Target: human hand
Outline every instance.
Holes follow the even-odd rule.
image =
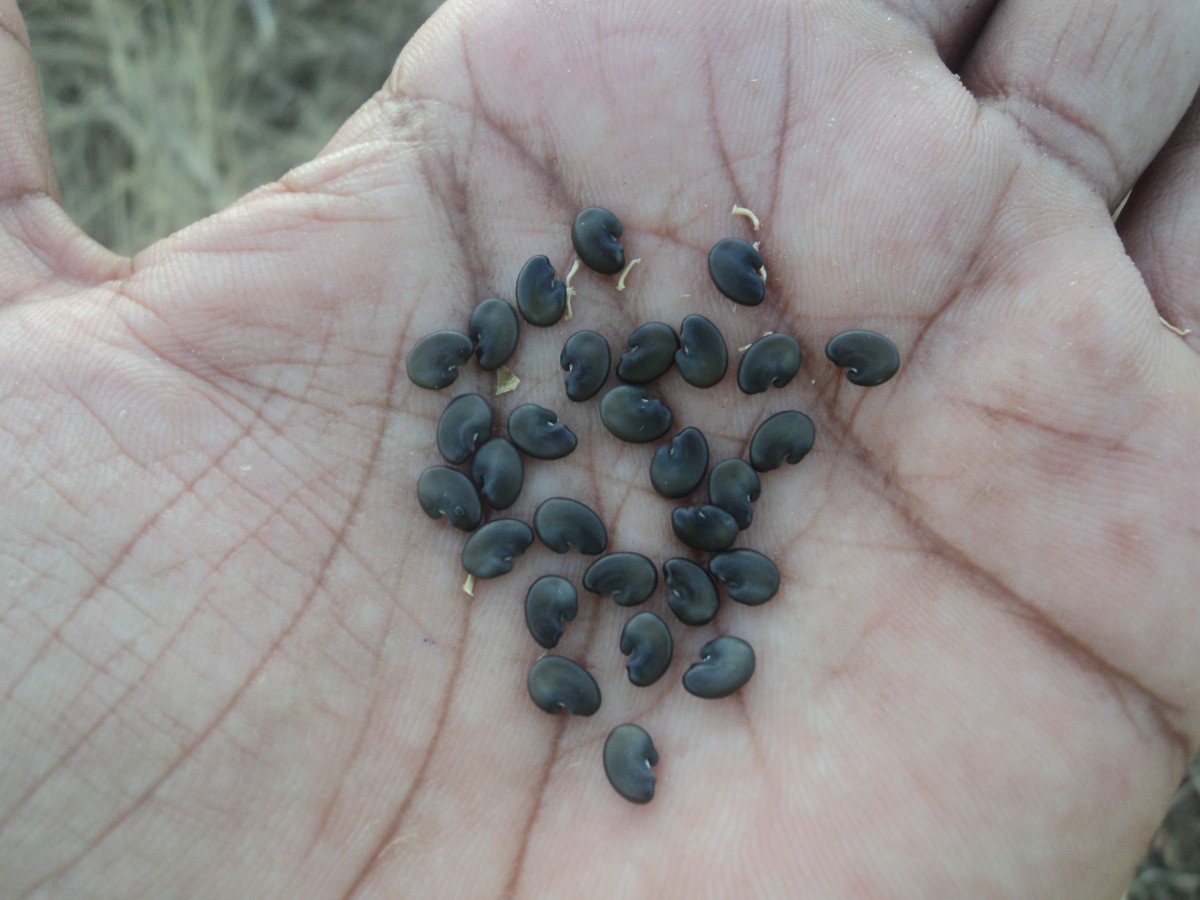
[[[108,255],[72,228],[56,202],[30,63],[12,1],[0,3],[4,153],[0,155],[2,501],[3,663],[0,883],[8,896],[796,897],[1104,897],[1120,892],[1197,738],[1200,372],[1193,345],[1158,322],[1200,327],[1194,238],[1200,214],[1196,109],[1169,152],[1159,152],[1197,89],[1199,12],[1179,6],[942,2],[664,5],[449,3],[408,47],[385,90],[350,121],[316,161],[128,261]],[[565,720],[539,713],[525,696],[524,674],[538,654],[519,611],[527,583],[548,570],[578,577],[586,561],[532,546],[512,574],[461,593],[460,534],[420,514],[414,482],[435,459],[433,425],[452,395],[491,383],[473,368],[439,394],[415,388],[403,375],[405,354],[431,330],[462,327],[478,299],[506,296],[524,259],[545,252],[564,271],[573,212],[595,202],[619,213],[634,268],[626,291],[583,271],[571,323],[521,331],[518,391],[496,399],[498,421],[521,401],[553,407],[581,438],[571,457],[529,465],[518,516],[558,493],[593,504],[609,526],[611,548],[676,556],[668,510],[645,481],[650,448],[617,443],[587,405],[563,397],[557,350],[577,327],[602,330],[615,348],[637,323],[707,314],[737,347],[770,328],[799,336],[807,359],[791,387],[746,399],[730,382],[699,392],[669,373],[660,387],[679,424],[702,427],[717,459],[743,453],[750,430],[768,411],[799,407],[817,422],[817,446],[800,465],[767,474],[746,542],[779,562],[784,586],[763,608],[724,607],[712,627],[673,627],[677,657],[667,677],[649,689],[625,684],[615,635],[629,612],[587,597],[560,648],[596,673],[606,700],[594,718]],[[735,308],[708,284],[704,256],[715,239],[748,231],[727,212],[736,201],[762,216],[769,296],[760,308]],[[714,633],[736,633],[759,651],[756,676],[735,698],[703,702],[683,692],[678,675]],[[655,801],[634,808],[604,782],[599,748],[620,721],[646,726],[661,754]],[[873,327],[895,339],[905,359],[895,380],[867,391],[850,385],[820,354],[825,339],[848,327]],[[1157,154],[1159,158],[1115,231],[1107,214]]]

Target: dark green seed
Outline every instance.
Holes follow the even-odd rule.
[[[472,460],[471,477],[483,498],[493,510],[507,509],[518,499],[523,486],[523,463],[520,455],[512,443],[502,438],[493,438],[478,448]]]
[[[695,549],[705,551],[718,551],[727,549],[737,537],[739,530],[736,519],[724,510],[712,504],[698,507],[677,507],[672,514],[672,524],[675,535],[684,543]]]
[[[812,448],[815,438],[815,426],[808,416],[796,410],[787,410],[773,415],[759,425],[751,438],[749,453],[751,465],[761,473],[779,468],[785,459],[790,464],[799,463]]]
[[[714,618],[718,610],[719,601],[717,588],[710,575],[702,567],[686,558],[672,558],[663,563],[664,576],[668,589],[668,605],[682,624],[697,626],[706,624]]]
[[[757,551],[746,549],[737,549],[715,554],[709,562],[709,572],[724,585],[730,598],[741,603],[752,606],[764,603],[777,594],[780,583],[780,574],[775,564],[768,558]]]
[[[659,756],[647,732],[635,724],[626,723],[616,726],[606,739],[603,750],[603,763],[606,775],[612,786],[621,797],[635,804],[648,804],[654,797],[656,777],[651,767],[658,763]]]
[[[533,541],[534,535],[532,529],[522,521],[510,518],[501,518],[490,521],[472,534],[462,551],[462,565],[466,571],[478,578],[492,578],[512,571],[513,558],[521,556]]]
[[[881,334],[864,330],[850,330],[837,335],[828,342],[825,351],[829,360],[839,367],[849,369],[847,379],[854,384],[864,386],[875,386],[886,382],[897,373],[900,363],[899,351],[891,340]]]
[[[660,439],[670,428],[673,419],[670,409],[659,400],[651,398],[644,387],[629,385],[622,385],[611,390],[601,399],[600,414],[602,422],[614,436],[631,443],[643,443]]]
[[[782,388],[794,378],[800,367],[802,356],[801,348],[795,338],[783,333],[773,333],[759,338],[745,351],[738,368],[737,380],[739,388],[746,394],[753,394],[765,391],[771,386]]]
[[[561,458],[571,453],[576,448],[577,440],[573,432],[558,421],[557,413],[531,403],[516,407],[509,415],[507,426],[509,437],[519,450],[535,458],[548,460]]]
[[[570,498],[556,497],[547,500],[540,504],[534,515],[534,530],[543,543],[557,553],[565,553],[572,547],[585,555],[596,555],[606,550],[608,539],[606,529],[598,515],[583,503]]]
[[[683,676],[683,687],[693,695],[706,699],[715,699],[727,696],[737,691],[749,681],[755,670],[755,655],[750,645],[741,639],[730,636],[720,636],[701,647],[699,662],[693,664]]]
[[[435,466],[426,469],[418,478],[418,500],[424,512],[432,518],[443,516],[455,527],[467,531],[473,531],[479,524],[483,515],[479,496],[471,482],[459,471],[443,466]]]
[[[654,565],[646,556],[631,552],[617,552],[603,556],[593,563],[584,573],[583,582],[585,589],[601,596],[610,596],[617,605],[628,607],[637,605],[648,599],[657,588],[658,574]]]
[[[459,395],[447,406],[439,420],[436,433],[436,445],[443,456],[449,463],[460,464],[464,462],[475,452],[477,446],[490,437],[493,424],[492,410],[486,399],[477,393]]]
[[[652,458],[649,471],[650,482],[658,494],[669,499],[678,499],[691,493],[703,480],[708,464],[708,445],[703,433],[694,427],[688,427],[673,438],[669,445],[659,447]]]
[[[610,366],[610,350],[607,341],[595,331],[585,330],[571,335],[564,344],[560,357],[560,367],[568,373],[565,382],[567,395],[572,401],[580,402],[589,399],[599,391],[607,379]]]
[[[617,368],[617,377],[630,384],[643,384],[655,380],[667,372],[673,363],[680,342],[673,329],[667,324],[660,322],[649,322],[637,327],[625,340],[630,349],[622,356]]]
[[[652,612],[641,612],[628,619],[622,631],[620,641],[620,651],[629,658],[626,665],[629,681],[636,686],[648,686],[654,683],[665,673],[671,662],[673,650],[672,639],[668,628],[661,618]]]
[[[760,253],[753,245],[741,239],[729,238],[720,241],[711,248],[708,258],[709,274],[714,284],[723,295],[741,305],[755,306],[761,303],[765,295],[765,281],[760,271],[765,266]]]
[[[555,271],[547,257],[540,255],[531,258],[524,264],[517,278],[515,294],[518,308],[526,321],[535,326],[546,327],[559,322],[565,310],[567,296],[565,284],[557,279]]]
[[[486,371],[494,371],[509,360],[517,344],[519,333],[519,322],[516,311],[509,302],[497,298],[489,298],[481,302],[473,311],[469,321],[468,335],[476,346],[475,352],[479,366]]]
[[[760,496],[761,486],[759,476],[752,466],[739,458],[732,458],[723,461],[713,468],[709,478],[708,491],[710,503],[730,513],[736,521],[739,529],[744,530],[751,524],[753,516],[753,503]]]
[[[579,212],[572,223],[571,236],[573,247],[583,263],[593,270],[602,274],[614,274],[622,270],[625,264],[624,251],[619,239],[623,232],[622,225],[613,213],[601,207],[588,207]]]
[[[706,388],[714,386],[724,377],[728,366],[728,353],[725,341],[717,327],[708,319],[699,315],[688,315],[683,321],[679,332],[680,348],[675,354],[675,364],[684,380],[695,387]]]
[[[556,714],[566,709],[573,715],[590,716],[597,712],[601,704],[600,690],[591,674],[579,664],[567,658],[548,654],[536,661],[530,669],[527,680],[528,693],[534,704],[547,713]]]
[[[406,371],[411,381],[421,387],[429,389],[441,389],[453,383],[458,376],[458,368],[468,361],[474,348],[469,336],[453,331],[440,331],[421,339],[406,358]]]
[[[539,578],[532,584],[527,593],[525,604],[525,614],[528,630],[538,644],[548,649],[554,648],[562,637],[565,623],[575,619],[578,609],[578,593],[570,581],[559,576],[552,575]]]

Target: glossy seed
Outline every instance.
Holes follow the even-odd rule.
[[[771,560],[757,551],[746,549],[737,549],[715,554],[709,562],[709,572],[725,586],[729,596],[736,601],[751,606],[763,604],[777,594],[780,582],[780,572]]]
[[[555,647],[563,635],[565,623],[575,619],[578,609],[578,593],[570,581],[559,576],[551,575],[538,578],[528,590],[525,603],[525,616],[528,629],[533,638],[540,646],[550,649]]]
[[[492,438],[477,449],[472,460],[471,477],[483,498],[493,510],[507,509],[518,499],[523,486],[524,469],[522,459],[514,445],[504,438]]]
[[[435,466],[425,469],[419,477],[417,489],[419,502],[424,512],[432,518],[443,516],[455,527],[467,531],[473,531],[481,522],[482,510],[479,495],[469,479],[459,471],[443,466]]]
[[[567,292],[565,284],[557,279],[554,268],[545,255],[533,256],[523,265],[516,282],[515,296],[518,308],[526,321],[535,326],[545,327],[558,323],[566,308]]]
[[[509,415],[507,426],[509,437],[519,450],[535,458],[548,460],[561,458],[571,453],[576,448],[577,440],[573,432],[563,424],[559,423],[557,413],[534,404],[530,403],[516,407]]]
[[[675,364],[684,380],[695,387],[708,388],[720,382],[728,368],[728,353],[725,341],[717,327],[708,319],[699,315],[689,315],[683,319],[679,333],[680,348],[675,352]]]
[[[472,341],[467,335],[453,331],[439,331],[420,340],[406,358],[406,371],[411,381],[421,387],[431,389],[441,389],[453,383],[458,376],[458,368],[468,361],[473,349]]]
[[[672,558],[663,563],[664,576],[668,589],[668,604],[674,614],[684,625],[697,626],[706,624],[714,618],[718,610],[719,601],[717,588],[708,572],[696,563],[684,558]]]
[[[638,605],[648,599],[656,590],[658,583],[658,573],[653,563],[645,556],[632,552],[616,552],[600,557],[584,572],[583,581],[584,589],[602,596],[610,596],[617,605],[627,607]]]
[[[585,330],[571,335],[564,344],[560,357],[560,367],[568,373],[565,382],[568,399],[578,402],[588,400],[598,392],[607,379],[610,366],[610,350],[607,341],[595,331]]]
[[[838,334],[827,343],[825,351],[827,358],[837,366],[848,369],[847,378],[853,384],[864,386],[875,386],[886,382],[897,373],[900,363],[899,351],[893,342],[881,334],[864,330],[850,330]]]
[[[620,640],[620,651],[629,658],[626,667],[629,681],[636,686],[648,686],[654,683],[665,673],[671,662],[673,650],[672,639],[668,628],[661,618],[652,612],[641,612],[629,619],[623,628]]]
[[[728,238],[720,241],[711,248],[708,258],[709,274],[714,284],[723,295],[741,305],[755,306],[761,303],[765,295],[765,281],[761,271],[765,265],[758,250],[752,244],[740,239]]]
[[[801,364],[802,354],[798,341],[789,335],[777,332],[758,338],[744,353],[738,367],[737,382],[743,393],[752,394],[763,392],[772,386],[780,389],[790,383],[797,373]]]
[[[667,324],[660,322],[649,322],[637,327],[625,340],[630,349],[621,358],[617,367],[617,377],[628,383],[643,384],[655,380],[667,372],[673,363],[680,342],[673,329]]]
[[[677,507],[672,514],[672,526],[675,534],[682,542],[695,549],[705,551],[718,551],[727,549],[737,537],[739,530],[737,522],[732,515],[719,507],[710,504],[697,507]]]
[[[514,557],[520,557],[533,541],[534,534],[531,528],[522,521],[510,518],[493,519],[473,533],[464,546],[461,557],[463,568],[469,573],[480,579],[496,577],[511,572]]]
[[[544,544],[557,553],[565,553],[572,547],[585,555],[598,555],[607,548],[608,537],[605,527],[597,514],[585,504],[571,498],[555,497],[547,500],[540,504],[534,515],[534,531]]]
[[[657,449],[650,463],[649,474],[650,481],[657,493],[666,498],[675,499],[688,495],[701,483],[707,470],[709,451],[707,442],[702,432],[694,427],[688,427],[673,438],[669,445],[663,445]]]
[[[478,445],[490,437],[493,423],[492,410],[486,399],[475,392],[458,396],[448,404],[439,420],[436,432],[436,443],[439,451],[448,462],[460,464],[466,461],[475,451]]]
[[[516,311],[510,303],[498,298],[490,298],[482,301],[472,312],[469,322],[468,335],[475,344],[475,353],[479,366],[486,371],[494,371],[509,360],[517,344],[519,333],[519,322]]]
[[[625,266],[624,250],[619,240],[623,232],[622,224],[613,213],[601,207],[588,207],[578,213],[572,223],[571,236],[573,247],[583,263],[593,270],[602,274],[615,274]]]
[[[633,443],[643,443],[660,439],[670,428],[673,419],[670,409],[659,400],[651,398],[645,388],[632,385],[622,385],[611,390],[602,399],[600,405],[600,416],[603,423],[612,434],[621,439]]]
[[[793,410],[787,410],[772,415],[757,427],[750,441],[749,454],[751,465],[761,473],[779,468],[785,459],[790,464],[799,463],[812,448],[815,438],[815,427],[811,419],[803,413]]]
[[[708,488],[709,502],[731,514],[737,523],[739,529],[744,530],[751,524],[753,516],[753,503],[760,496],[761,484],[758,474],[751,465],[739,458],[732,458],[723,461],[713,468],[709,477]]]
[[[706,699],[722,698],[735,692],[749,681],[755,669],[755,655],[750,645],[741,639],[730,636],[720,636],[709,642],[700,649],[700,661],[693,664],[683,676],[683,687],[693,695]]]
[[[590,716],[597,712],[601,704],[601,695],[597,683],[588,671],[576,662],[565,657],[548,655],[536,661],[530,669],[527,680],[528,693],[534,704],[547,713],[556,714],[564,710],[578,716]]]
[[[616,726],[606,739],[603,750],[603,763],[606,775],[611,785],[621,797],[635,804],[648,804],[654,797],[656,777],[651,767],[658,763],[659,756],[647,732],[635,724],[626,723]]]

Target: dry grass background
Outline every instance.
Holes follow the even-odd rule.
[[[233,199],[312,157],[343,121],[381,85],[402,45],[435,7],[439,0],[25,0],[20,4],[30,31],[64,203],[79,224],[98,241],[118,252],[130,253],[230,203]],[[1200,765],[1193,763],[1130,889],[1126,900],[1186,900],[1200,897]]]

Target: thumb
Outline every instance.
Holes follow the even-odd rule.
[[[28,34],[14,0],[0,0],[0,203],[7,208],[34,198],[49,196],[57,202],[58,196]]]

